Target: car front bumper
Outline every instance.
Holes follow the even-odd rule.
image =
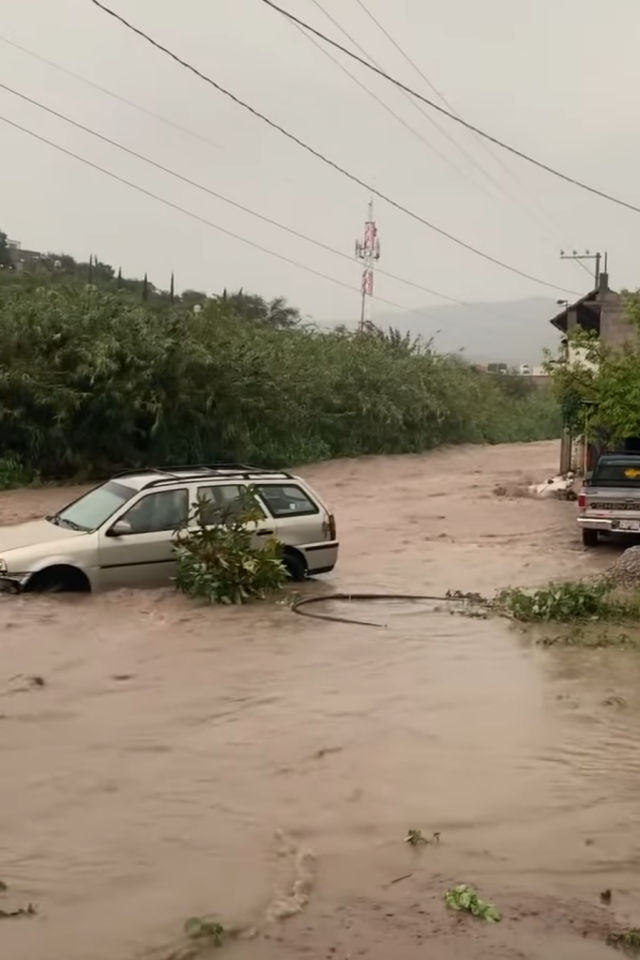
[[[6,573],[4,574],[0,574],[0,593],[11,593],[16,594],[21,592],[29,576]]]

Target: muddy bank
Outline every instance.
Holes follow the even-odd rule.
[[[439,957],[586,958],[611,955],[601,940],[615,922],[637,922],[638,879],[640,658],[613,650],[540,650],[503,623],[466,620],[411,607],[386,610],[387,631],[303,620],[281,606],[201,611],[168,590],[55,599],[28,597],[0,599],[0,762],[3,773],[0,877],[10,888],[0,895],[0,908],[34,902],[39,915],[0,921],[0,947],[10,960],[131,960],[168,956],[187,916],[215,912],[225,924],[258,928],[257,938],[227,945],[228,955],[243,958],[424,956],[426,948]],[[444,451],[423,457],[375,458],[324,464],[302,471],[336,509],[343,552],[334,577],[305,590],[357,588],[436,592],[452,587],[489,593],[508,583],[533,584],[603,569],[616,553],[608,548],[586,555],[577,542],[572,503],[495,498],[494,487],[551,475],[557,462],[556,444]],[[441,895],[454,882],[471,882],[506,915],[501,925],[488,925],[445,912]],[[50,511],[70,497],[70,491],[53,489],[0,494],[0,522]],[[266,920],[294,887],[299,852],[314,856],[299,913],[269,927]],[[442,831],[441,845],[415,850],[402,842],[408,827]],[[612,888],[613,904],[603,907],[598,894]]]

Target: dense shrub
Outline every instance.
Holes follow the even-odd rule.
[[[262,515],[251,493],[247,492],[246,497],[225,509],[212,509],[211,503],[203,502],[196,505],[192,519],[196,521],[176,533],[177,570],[176,587],[192,598],[204,600],[210,603],[239,604],[264,597],[282,587],[287,576],[281,560],[280,544],[273,538],[256,545],[253,541],[256,523]]]
[[[234,459],[265,465],[290,464],[339,456],[420,451],[445,443],[537,440],[560,434],[557,405],[548,392],[477,371],[457,359],[440,355],[396,335],[324,333],[298,325],[280,326],[240,316],[232,298],[209,299],[199,314],[182,304],[155,309],[123,292],[77,283],[35,284],[6,284],[0,298],[0,456],[26,473],[54,477],[102,475],[124,466]]]

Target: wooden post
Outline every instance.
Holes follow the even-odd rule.
[[[564,425],[562,432],[560,450],[560,468],[559,472],[563,476],[570,472],[572,455],[572,437],[570,428]]]

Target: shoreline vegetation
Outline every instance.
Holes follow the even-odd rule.
[[[560,436],[560,408],[552,392],[516,376],[486,374],[457,356],[438,354],[431,345],[393,330],[355,333],[342,328],[322,333],[281,299],[269,302],[243,291],[211,297],[190,290],[175,298],[117,279],[109,267],[95,263],[92,284],[75,275],[0,273],[0,490],[40,481],[106,477],[120,469],[140,466],[218,461],[244,461],[262,466],[287,466],[348,456],[421,452],[443,445],[535,441]],[[112,272],[102,278],[98,268]]]

